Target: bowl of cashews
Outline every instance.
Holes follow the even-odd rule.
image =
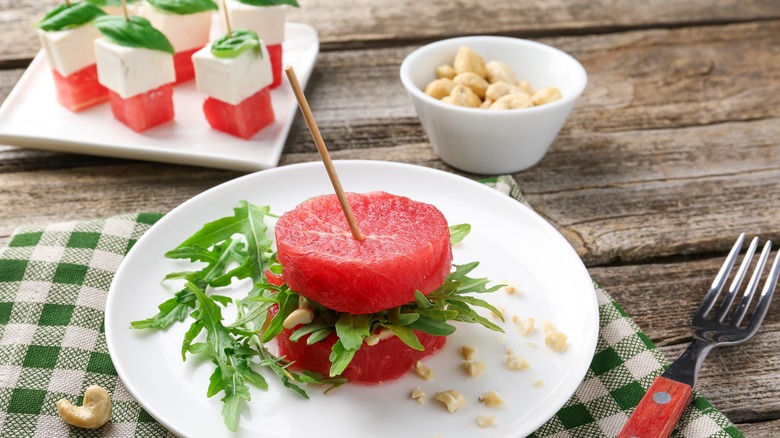
[[[416,112],[436,154],[447,164],[463,171],[478,174],[499,174],[520,172],[534,166],[543,158],[587,84],[587,72],[576,59],[561,50],[537,42],[509,37],[487,36],[468,36],[438,41],[416,49],[405,58],[400,67],[401,81],[410,96]]]

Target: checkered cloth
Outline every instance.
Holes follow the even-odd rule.
[[[104,308],[110,283],[123,257],[141,235],[163,215],[157,214],[132,214],[97,220],[18,229],[13,235],[7,247],[0,250],[0,437],[133,437],[156,437],[173,436],[135,402],[119,379],[108,354],[104,332]],[[616,435],[653,380],[670,363],[602,288],[596,284],[600,313],[600,333],[595,356],[583,383],[560,411],[531,436],[537,437],[612,437]],[[55,406],[57,399],[66,398],[79,404],[84,390],[93,383],[105,387],[113,399],[114,413],[110,423],[94,431],[70,427],[58,418]],[[744,437],[733,424],[697,393],[672,437]],[[525,203],[512,177],[500,177],[483,182]]]

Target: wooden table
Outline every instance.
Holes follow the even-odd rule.
[[[573,0],[538,2],[510,0],[478,1],[444,1],[299,0],[303,8],[291,12],[289,20],[308,23],[318,30],[322,49],[306,93],[334,159],[357,158],[406,162],[454,171],[436,158],[397,76],[399,65],[406,54],[423,43],[464,34],[499,34],[533,39],[558,47],[580,60],[590,75],[587,89],[546,157],[534,168],[514,175],[532,206],[555,226],[574,246],[590,271],[669,357],[676,357],[691,339],[688,327],[692,313],[737,235],[743,231],[780,242],[780,3],[776,0],[657,0],[650,2]],[[135,211],[167,211],[201,191],[241,175],[237,172],[21,149],[0,144],[0,244],[5,243],[15,226],[93,218]],[[780,437],[780,304],[775,303],[757,337],[750,344],[714,351],[706,362],[697,388],[750,437]],[[39,48],[33,25],[54,0],[0,0],[0,102],[5,98]],[[280,165],[319,159],[304,122],[296,117]]]

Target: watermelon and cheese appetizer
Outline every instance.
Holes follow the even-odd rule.
[[[188,81],[194,78],[194,71],[192,61],[192,55],[206,45],[209,41],[213,11],[218,10],[218,5],[211,0],[147,0],[143,10],[143,16],[148,19],[153,26],[165,34],[175,50],[174,63],[177,84]]]
[[[283,53],[282,44],[284,40],[286,13],[288,6],[299,7],[298,3],[294,0],[225,0],[230,25],[235,28],[247,29],[256,33],[263,42],[267,45],[271,58],[273,77],[271,88],[277,88],[282,82]]]
[[[113,114],[120,121],[135,131],[140,132],[174,119],[173,94],[173,84],[175,77],[173,62],[173,48],[165,36],[151,25],[147,19],[137,16],[126,18],[119,16],[106,16],[95,20],[95,24],[104,37],[94,40],[98,79],[109,91],[109,97]]]
[[[125,0],[125,5],[123,8],[122,0],[87,0],[85,1],[99,7],[109,15],[120,16],[124,16],[125,10],[126,8],[128,15],[136,15],[139,10],[140,0]]]
[[[247,30],[235,30],[198,51],[192,57],[195,70],[197,90],[207,96],[203,106],[205,116],[212,128],[247,140],[275,121],[271,98],[270,87],[272,80],[271,62],[268,49],[255,33]]]
[[[503,320],[500,310],[477,296],[499,290],[503,285],[488,286],[489,279],[469,276],[479,263],[452,264],[452,245],[464,239],[471,229],[467,224],[451,225],[435,206],[385,192],[345,193],[363,240],[354,239],[336,194],[308,199],[280,217],[271,214],[271,208],[241,201],[232,214],[208,223],[165,255],[172,260],[198,262],[190,270],[171,273],[165,279],[184,283],[180,290],[159,306],[159,314],[131,323],[132,328],[165,330],[178,322],[190,321],[181,349],[182,355],[208,355],[215,368],[206,383],[210,397],[224,392],[222,413],[227,428],[236,432],[245,405],[250,399],[249,385],[265,390],[270,385],[256,367],[268,368],[287,388],[308,399],[304,385],[313,384],[337,386],[349,382],[372,384],[398,379],[414,368],[419,360],[442,349],[448,336],[458,329],[450,322],[475,323],[503,333],[503,329],[478,312],[479,308]],[[230,297],[219,290],[248,278],[253,286],[245,296]],[[230,307],[237,315],[235,319],[223,316],[222,309]]]
[[[48,58],[54,78],[57,98],[60,103],[71,111],[78,111],[108,100],[108,90],[98,82],[93,45],[93,41],[101,36],[90,23],[95,19],[106,14],[102,10],[88,3],[71,3],[61,5],[48,13],[38,25],[38,32],[42,47]]]

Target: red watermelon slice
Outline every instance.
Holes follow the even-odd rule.
[[[452,255],[448,225],[442,213],[431,205],[383,192],[374,192],[365,194],[347,193],[347,199],[352,209],[359,229],[366,239],[362,241],[354,240],[336,195],[324,196],[306,201],[280,218],[276,225],[276,238],[279,261],[283,267],[283,279],[292,290],[332,310],[354,314],[367,314],[399,306],[414,300],[415,289],[426,295],[440,286],[451,269]]]
[[[369,346],[364,344],[355,354],[352,360],[341,375],[351,382],[376,384],[397,379],[412,369],[418,361],[434,353],[443,347],[446,341],[446,336],[435,336],[416,330],[415,334],[425,349],[421,351],[414,350],[406,345],[397,337],[393,336],[381,341],[375,345]],[[334,332],[322,341],[310,345],[306,344],[307,335],[295,342],[289,340],[292,330],[285,329],[275,338],[278,342],[279,356],[284,356],[286,360],[293,362],[292,369],[313,371],[328,377],[331,365],[329,359],[332,348],[338,338]]]

